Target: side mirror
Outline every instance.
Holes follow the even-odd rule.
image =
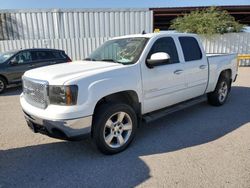
[[[170,63],[170,58],[169,54],[168,54],[164,52],[157,52],[159,53],[155,53],[151,55],[150,59],[147,59],[146,61],[147,65],[149,68],[153,68],[153,67],[161,65]]]

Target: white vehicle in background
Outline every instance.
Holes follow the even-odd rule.
[[[97,49],[84,61],[49,66],[28,71],[23,75],[23,92],[19,98],[29,127],[35,132],[39,132],[53,137],[67,139],[80,138],[84,135],[90,134],[101,151],[108,154],[113,154],[122,151],[130,144],[134,137],[138,126],[141,120],[150,121],[175,111],[202,101],[207,97],[209,103],[216,106],[224,105],[231,88],[231,84],[237,77],[237,54],[220,54],[206,55],[197,35],[176,33],[167,34],[161,33],[153,33],[124,36],[115,38],[106,42]]]

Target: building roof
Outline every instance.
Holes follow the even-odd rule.
[[[195,7],[175,7],[155,8],[151,8],[149,9],[153,11],[154,23],[154,28],[158,28],[162,30],[164,30],[168,29],[171,23],[171,20],[175,19],[176,17],[181,16],[191,11],[208,8],[210,6],[197,6]],[[231,15],[241,24],[250,25],[250,5],[233,5],[231,6],[215,6],[218,8],[222,10],[226,10]]]

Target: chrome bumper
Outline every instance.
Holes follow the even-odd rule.
[[[42,119],[38,117],[31,115],[24,111],[24,115],[27,123],[30,128],[31,128],[33,132],[38,132],[56,138],[64,139],[68,139],[76,137],[79,137],[90,134],[91,132],[92,116],[89,116],[81,118],[66,120],[54,120],[56,121]]]

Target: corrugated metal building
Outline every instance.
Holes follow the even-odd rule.
[[[105,41],[112,37],[131,34],[141,33],[143,30],[147,32],[152,32],[153,24],[153,13],[148,9],[67,9],[57,9],[33,10],[0,10],[0,41],[0,52],[16,49],[24,48],[43,47],[62,49],[74,60],[82,59],[89,55],[93,50]]]
[[[61,9],[42,9],[40,10],[0,10],[0,52],[16,49],[24,48],[43,47],[62,49],[74,60],[82,59],[86,57],[97,47],[105,41],[112,37],[116,36],[139,33],[143,31],[152,32],[153,28],[153,10],[145,9]],[[230,34],[218,35],[211,38],[202,37],[203,44],[207,53],[230,53],[234,52],[239,53],[250,53],[249,45],[250,33],[234,33]],[[250,61],[242,61],[242,65],[250,65]]]
[[[141,33],[144,29],[147,32],[152,32],[153,24],[153,13],[147,9],[67,9],[47,9],[45,10],[1,10],[0,13],[0,35],[0,39],[5,40],[42,39],[81,38],[88,38],[111,37],[129,34]]]

